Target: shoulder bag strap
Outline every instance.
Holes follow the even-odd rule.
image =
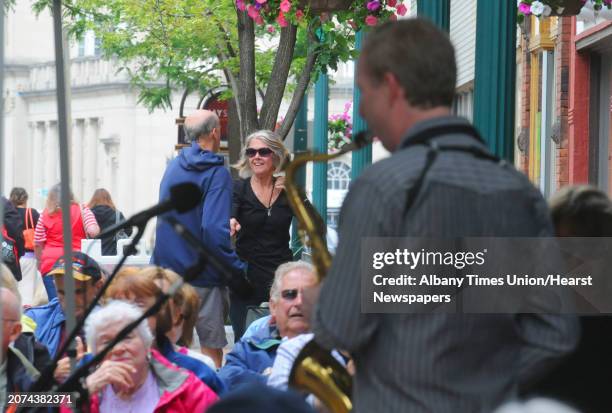
[[[444,125],[428,129],[413,137],[407,142],[402,145],[400,149],[404,149],[419,145],[425,145],[428,149],[425,164],[414,184],[412,185],[407,194],[404,206],[403,216],[406,217],[410,209],[415,202],[422,188],[425,178],[441,151],[451,151],[464,152],[472,155],[477,158],[489,160],[498,163],[504,162],[494,155],[487,151],[477,146],[470,145],[444,144],[440,145],[433,141],[435,138],[453,134],[461,134],[470,136],[480,143],[484,142],[477,130],[471,125]]]
[[[31,208],[26,208],[25,220],[26,228],[24,229],[32,229],[34,228],[32,214]]]

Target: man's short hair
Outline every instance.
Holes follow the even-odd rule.
[[[185,142],[190,143],[199,139],[201,135],[207,136],[212,132],[214,128],[219,128],[220,124],[219,120],[217,116],[210,116],[202,121],[189,124],[190,125],[184,124],[183,127],[185,134]]]
[[[607,195],[602,191],[595,187],[587,185],[565,186],[551,197],[549,204],[552,218],[557,234],[576,237],[612,237],[612,203]]]
[[[388,22],[378,27],[366,36],[362,50],[362,58],[366,68],[366,73],[376,82],[381,82],[387,72],[394,75],[405,91],[407,101],[413,106],[423,109],[427,109],[440,106],[451,107],[455,96],[456,78],[456,66],[454,49],[447,34],[443,32],[432,23],[423,19],[407,19],[394,22]]]
[[[290,272],[296,270],[301,270],[315,274],[315,270],[313,265],[305,261],[300,260],[298,261],[288,262],[280,265],[276,270],[274,275],[274,279],[270,291],[270,301],[277,301],[280,299],[281,289],[282,282],[285,276]]]

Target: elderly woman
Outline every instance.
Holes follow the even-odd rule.
[[[180,313],[180,303],[184,300],[182,291],[180,289],[156,315],[148,318],[148,324],[155,337],[153,346],[165,358],[175,364],[192,372],[217,394],[222,395],[226,390],[224,381],[220,380],[215,371],[204,362],[177,351],[173,344],[173,340],[177,334],[172,331],[182,323]],[[176,273],[157,267],[148,267],[136,272],[132,270],[123,272],[117,275],[108,289],[105,296],[106,300],[126,300],[138,306],[143,311],[151,307],[167,288],[170,281],[179,277]]]
[[[272,282],[275,269],[282,263],[292,260],[292,254],[289,247],[290,235],[289,230],[293,216],[284,189],[284,177],[276,177],[289,155],[281,140],[274,132],[263,130],[254,133],[247,137],[240,161],[235,165],[242,179],[234,183],[230,230],[232,235],[236,235],[236,249],[240,258],[248,263],[247,276],[255,288],[253,296],[246,301],[234,295],[231,296],[230,316],[236,342],[244,334],[247,306],[256,305],[268,300],[270,286]]]
[[[109,412],[137,412],[141,413],[158,412],[203,412],[218,399],[214,392],[192,374],[171,364],[156,351],[152,349],[153,337],[146,323],[142,322],[122,341],[115,345],[95,371],[87,377],[86,383],[90,396],[90,411]],[[89,317],[85,327],[86,339],[95,355],[108,345],[126,325],[138,319],[142,313],[136,306],[123,301],[112,301]]]
[[[35,252],[39,267],[47,293],[49,301],[58,296],[56,290],[52,276],[47,276],[56,262],[63,254],[64,243],[63,232],[63,225],[61,209],[61,184],[57,184],[49,190],[45,208],[36,225],[34,241],[35,245]],[[72,230],[72,236],[71,243],[73,251],[81,251],[81,240],[85,238],[92,238],[98,235],[99,227],[93,213],[85,206],[78,205],[70,192],[70,223]]]

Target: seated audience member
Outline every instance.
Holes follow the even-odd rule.
[[[541,380],[531,387],[522,391],[527,396],[537,396],[548,397],[559,400],[585,412],[592,413],[603,413],[612,411],[612,395],[610,388],[612,377],[612,317],[608,315],[580,316],[581,337],[575,352],[564,359]],[[612,237],[612,203],[605,193],[593,186],[581,185],[564,187],[550,199],[550,209],[557,237]]]
[[[155,316],[149,317],[148,321],[150,329],[154,332],[155,338],[153,346],[164,357],[173,363],[192,372],[215,392],[220,395],[225,392],[225,384],[217,375],[214,370],[201,361],[176,351],[168,336],[172,332],[173,322],[173,311],[174,307],[173,300],[169,300]],[[117,299],[131,302],[144,311],[151,307],[163,293],[162,287],[168,276],[164,273],[171,270],[165,270],[158,267],[147,267],[135,273],[130,272],[114,279],[105,294],[106,299]],[[180,289],[176,294],[181,295]]]
[[[195,326],[197,322],[200,305],[200,299],[196,290],[190,284],[183,284],[181,288],[181,292],[183,296],[183,300],[177,312],[179,316],[171,332],[171,342],[174,343],[174,347],[177,352],[188,355],[188,356],[199,360],[203,362],[216,371],[214,360],[210,357],[198,351],[191,350],[194,339]]]
[[[42,371],[50,360],[49,352],[43,344],[37,342],[34,336],[34,332],[37,324],[30,318],[24,314],[21,314],[21,334],[13,341],[13,347],[20,351],[26,358],[38,371]],[[4,264],[0,264],[0,286],[8,289],[15,295],[20,303],[22,303],[16,280],[10,270]]]
[[[0,286],[0,299],[2,303],[2,341],[0,349],[0,407],[5,406],[6,394],[14,392],[27,391],[32,384],[39,377],[39,372],[27,358],[18,350],[11,343],[18,338],[21,333],[21,304],[19,298],[10,290]]]
[[[235,344],[233,349],[226,357],[226,363],[219,373],[230,389],[242,384],[257,382],[265,384],[276,356],[277,349],[282,339],[286,337],[291,338],[309,331],[309,323],[302,311],[302,290],[317,284],[313,266],[303,261],[284,263],[276,270],[273,283],[270,292],[270,309],[271,313],[270,324],[266,328],[258,330],[250,337],[241,340]]]
[[[64,261],[61,257],[55,264],[49,273],[50,276],[54,276],[54,280],[58,295],[47,304],[42,306],[29,308],[25,312],[36,324],[34,335],[37,341],[45,345],[53,358],[70,331],[66,331],[64,310],[65,306],[64,267]],[[101,270],[96,261],[84,253],[78,251],[73,253],[72,272],[75,283],[75,316],[78,321],[83,317],[85,311],[97,294],[104,282]],[[68,375],[70,370],[69,357],[63,357],[59,362],[53,377],[58,381],[63,381]],[[79,354],[83,354],[84,346],[82,334],[77,337],[77,349]]]
[[[235,391],[233,391],[209,409],[207,413],[312,413],[316,412],[306,404],[302,396],[292,391],[281,391],[256,383],[257,384],[246,385]]]
[[[146,323],[142,322],[122,341],[115,345],[95,371],[86,378],[86,383],[90,396],[90,409],[101,413],[128,412],[150,413],[155,412],[177,412],[188,413],[203,412],[218,399],[215,393],[191,373],[170,363],[156,351],[152,349],[153,337]],[[111,301],[88,318],[85,328],[87,341],[91,347],[93,353],[97,354],[109,344],[125,326],[142,316],[142,311],[132,304],[120,301]]]

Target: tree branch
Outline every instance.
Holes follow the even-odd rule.
[[[286,85],[289,72],[293,58],[297,34],[297,26],[292,24],[282,28],[280,32],[280,39],[274,63],[264,98],[259,119],[261,127],[265,129],[273,130],[278,118],[278,113]]]
[[[308,86],[310,82],[311,74],[317,59],[320,53],[319,45],[312,34],[309,37],[309,46],[314,42],[317,44],[310,47],[306,58],[306,62],[304,67],[298,78],[298,81],[291,101],[280,128],[277,132],[281,137],[284,140],[288,134],[294,122],[296,116],[299,109]]]

